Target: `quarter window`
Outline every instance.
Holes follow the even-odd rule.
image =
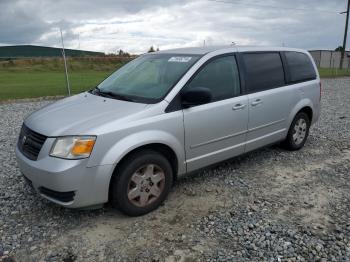
[[[269,89],[280,87],[285,85],[285,80],[283,67],[281,58],[279,53],[245,53],[242,55],[246,71],[246,87],[249,93],[257,92]]]
[[[306,54],[298,52],[285,52],[286,59],[290,74],[290,82],[294,83],[316,79],[316,73],[313,65],[310,59]]]
[[[236,61],[234,56],[226,56],[217,58],[211,61],[202,68],[189,83],[186,88],[203,87],[209,88],[212,92],[213,100],[211,101],[216,101],[234,97],[240,95],[240,83],[237,65]]]

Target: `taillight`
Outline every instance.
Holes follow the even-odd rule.
[[[321,100],[322,92],[322,85],[321,80],[319,84],[320,88],[319,100]]]

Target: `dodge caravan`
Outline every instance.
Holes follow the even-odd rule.
[[[16,153],[20,169],[28,183],[42,196],[60,205],[71,208],[94,207],[110,202],[126,214],[131,216],[142,215],[155,209],[164,201],[177,177],[204,167],[280,141],[288,150],[297,150],[303,147],[308,136],[310,126],[318,120],[320,109],[321,85],[317,69],[310,54],[303,50],[287,48],[249,47],[231,46],[175,49],[142,55],[120,68],[92,90],[57,101],[33,113],[24,120],[16,148]]]

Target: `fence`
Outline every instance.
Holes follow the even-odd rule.
[[[338,69],[340,68],[341,58],[341,52],[337,51],[323,50],[313,50],[309,52],[312,56],[316,64],[319,68],[325,68]],[[343,66],[344,69],[348,69],[349,71],[350,65],[350,52],[346,52],[344,59]]]

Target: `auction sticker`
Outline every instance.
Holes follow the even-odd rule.
[[[191,59],[191,57],[185,57],[182,56],[178,57],[172,57],[167,61],[170,62],[175,62],[186,63],[190,61]]]

